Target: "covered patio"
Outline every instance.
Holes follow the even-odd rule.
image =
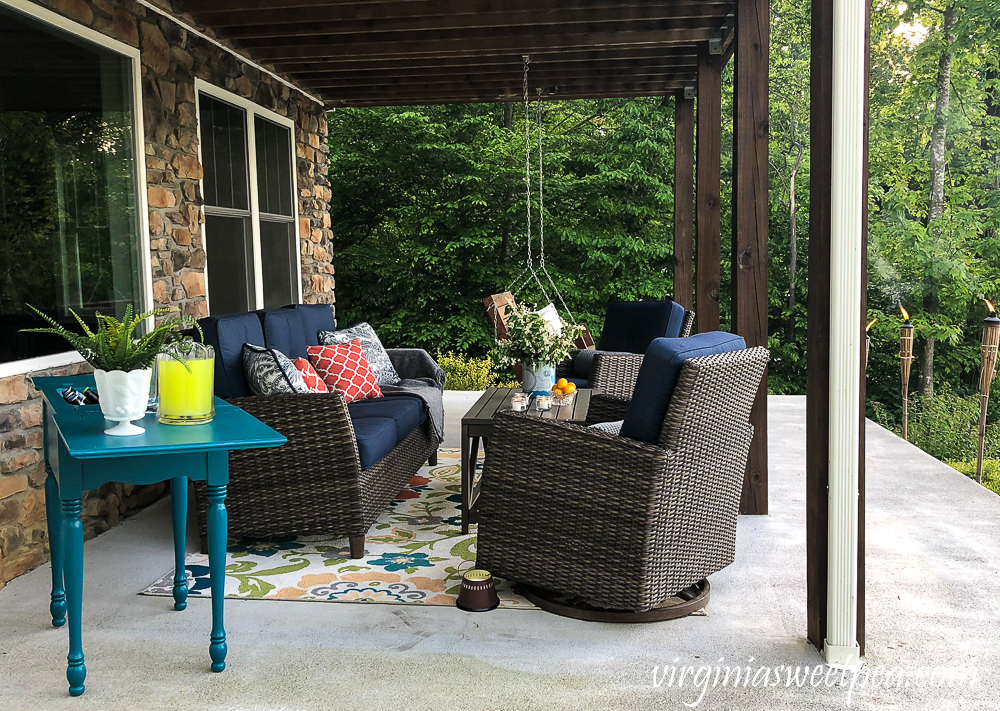
[[[660,624],[614,625],[580,622],[533,610],[500,610],[475,616],[444,607],[227,600],[231,666],[220,676],[205,672],[202,634],[210,619],[210,600],[193,598],[180,618],[167,599],[134,594],[171,566],[170,505],[165,500],[86,545],[86,635],[92,671],[87,695],[67,699],[62,683],[66,633],[47,625],[48,570],[37,569],[0,590],[0,689],[0,709],[121,708],[165,709],[406,708],[417,710],[505,708],[648,709],[679,708],[700,698],[700,687],[654,686],[654,668],[674,665],[764,667],[822,667],[822,657],[805,639],[805,402],[803,397],[770,397],[771,515],[740,517],[736,563],[712,578],[713,596],[707,614]],[[904,682],[857,678],[850,708],[988,708],[1000,690],[994,674],[1000,565],[1000,498],[876,425],[868,423],[868,603],[868,669],[901,667]],[[698,709],[845,709],[852,675],[843,687],[785,685],[784,668],[779,686],[709,688]],[[458,447],[458,421],[478,393],[447,393],[448,433],[444,447]],[[975,683],[929,683],[932,668],[978,670]]]
[[[691,698],[690,691],[653,686],[653,667],[674,664],[809,665],[857,666],[863,653],[874,666],[988,668],[995,661],[997,524],[984,522],[974,536],[957,521],[998,521],[997,497],[864,419],[864,282],[866,175],[866,8],[861,0],[812,0],[812,177],[808,398],[768,398],[765,377],[750,419],[756,429],[744,481],[737,562],[717,576],[709,614],[664,625],[612,627],[511,610],[473,617],[448,609],[369,605],[304,605],[229,601],[232,668],[224,675],[205,676],[198,634],[209,606],[194,601],[182,626],[161,599],[135,596],[169,561],[168,505],[162,502],[87,545],[87,643],[96,683],[83,701],[62,699],[61,670],[66,634],[45,624],[48,570],[35,569],[0,591],[1,652],[9,659],[37,661],[3,665],[1,707],[55,708],[70,703],[176,708],[283,707],[291,703],[324,707],[333,699],[369,706],[389,699],[408,708],[572,707],[605,708],[614,705],[655,708]],[[141,6],[216,46],[313,111],[359,106],[522,101],[524,57],[529,58],[533,96],[546,99],[659,96],[674,101],[676,144],[673,299],[697,312],[697,331],[718,330],[721,299],[731,303],[732,327],[751,347],[768,345],[768,0],[627,2],[556,0],[475,3],[387,0],[353,3],[336,0],[182,0],[177,7],[139,1]],[[720,295],[720,183],[722,70],[735,59],[731,294]],[[297,236],[317,268],[298,290],[299,299],[332,303],[333,273],[328,245],[323,176],[304,197],[312,211]],[[841,708],[843,690],[760,688],[760,700],[742,688],[707,692],[705,708],[793,708],[805,703]],[[951,701],[974,709],[998,689],[984,675],[973,688],[932,689],[915,685],[871,692],[863,701],[883,707]],[[327,130],[302,108],[299,114],[299,172],[322,172],[319,145]],[[192,313],[208,314],[203,275],[183,283]],[[169,211],[175,194],[149,187],[150,207]],[[206,211],[190,195],[188,245]],[[455,396],[447,406],[449,419],[461,417],[469,399]],[[164,66],[183,58],[160,33]],[[195,162],[176,161],[194,182],[203,169]],[[148,279],[149,297],[176,299]],[[244,73],[232,88],[255,94]],[[19,12],[36,3],[2,0]],[[74,14],[53,1],[58,17]],[[444,446],[458,447],[453,430]]]
[[[459,103],[616,97],[661,96],[674,102],[675,147],[673,300],[695,311],[697,332],[719,329],[721,300],[729,298],[732,331],[745,339],[747,347],[768,346],[769,3],[765,0],[605,3],[593,0],[447,4],[385,0],[353,4],[321,0],[180,2],[193,17],[288,77],[329,108]],[[867,145],[868,7],[863,1],[813,0],[811,131],[813,136],[809,295],[809,462],[806,485],[808,639],[835,664],[857,664],[865,649],[864,376],[861,364],[864,345]],[[720,295],[722,71],[731,60],[734,64],[730,295]],[[755,430],[742,491],[741,513],[755,515],[769,514],[769,430],[766,373],[750,417]]]

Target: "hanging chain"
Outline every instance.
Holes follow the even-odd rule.
[[[530,143],[530,123],[528,85],[528,81],[530,57],[526,54],[523,58],[523,92],[525,116],[526,168],[526,175],[525,180],[526,184],[527,226],[527,266],[530,271],[533,267],[531,245],[531,179],[530,162],[531,158]]]
[[[540,250],[540,265],[543,270],[545,266],[544,241],[544,214],[543,191],[543,168],[542,123],[541,90],[539,90],[538,100],[536,104],[536,121],[538,141],[538,183],[539,205],[539,228]]]

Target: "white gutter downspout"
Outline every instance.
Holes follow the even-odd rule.
[[[865,82],[865,0],[834,0],[833,43],[831,224],[829,486],[828,492],[829,520],[827,635],[823,648],[826,663],[835,667],[858,667],[861,663],[857,635],[859,476],[859,435],[861,286],[863,166],[863,116],[866,87]]]

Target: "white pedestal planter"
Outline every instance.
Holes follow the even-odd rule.
[[[140,419],[145,415],[149,398],[152,369],[127,371],[112,371],[96,370],[94,374],[102,412],[107,420],[118,422],[116,426],[106,429],[104,434],[114,436],[124,436],[141,434],[145,432],[144,428],[131,424],[132,421]]]

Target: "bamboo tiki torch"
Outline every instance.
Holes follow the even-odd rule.
[[[981,346],[981,369],[979,387],[981,401],[976,477],[977,482],[981,484],[982,480],[986,427],[986,422],[991,385],[995,376],[998,348],[1000,341],[1000,318],[997,318],[995,307],[988,299],[983,299],[989,311],[989,315],[984,319]]]
[[[908,393],[910,373],[913,357],[913,342],[914,328],[910,321],[910,316],[906,309],[900,305],[900,311],[904,321],[900,328],[900,350],[901,372],[902,416],[902,431],[904,439],[908,439]]]
[[[866,348],[864,366],[864,370],[868,369],[867,368],[870,348],[871,339],[869,334],[871,329],[877,321],[879,319],[877,317],[870,320],[867,324],[865,328],[866,338]]]

